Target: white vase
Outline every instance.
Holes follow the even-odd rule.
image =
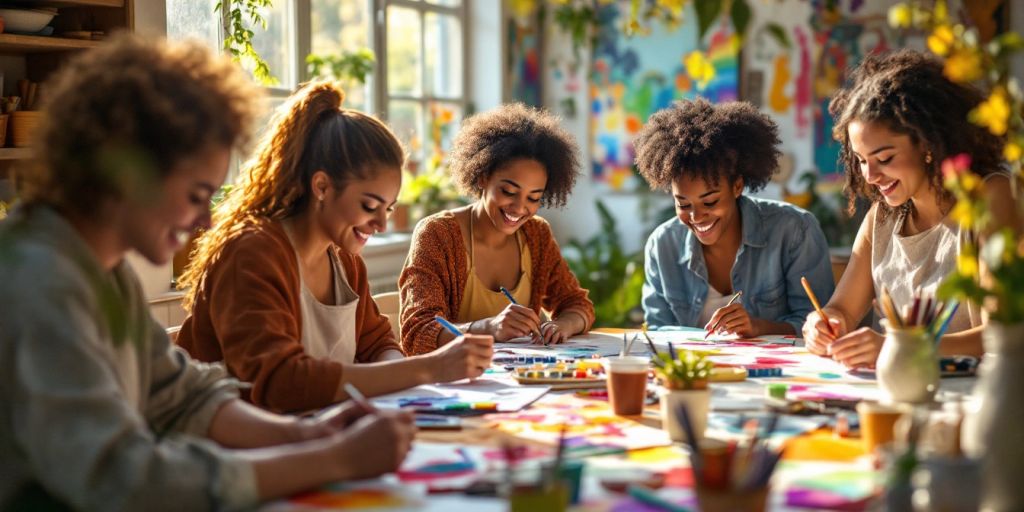
[[[668,432],[673,442],[686,442],[687,437],[680,421],[677,417],[677,412],[680,404],[685,404],[696,438],[694,443],[698,443],[704,438],[710,406],[711,389],[695,390],[682,390],[662,389],[660,399],[660,405],[663,429]]]
[[[969,403],[963,429],[965,447],[970,455],[982,457],[982,511],[1024,511],[1024,324],[1005,325],[989,321],[983,332],[983,340],[986,353],[979,368],[979,378],[974,390],[974,399]]]
[[[939,383],[940,374],[936,347],[932,338],[926,334],[923,328],[893,329],[883,320],[886,334],[877,362],[877,381],[887,400],[892,403],[912,403],[916,404],[932,402]]]

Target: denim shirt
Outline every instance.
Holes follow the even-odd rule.
[[[738,200],[742,226],[742,242],[731,271],[732,289],[744,291],[740,301],[751,317],[790,323],[799,334],[806,317],[814,308],[799,281],[806,276],[820,302],[826,304],[835,289],[827,243],[817,220],[809,212],[783,202],[748,197],[743,195]],[[645,250],[645,280],[642,299],[646,322],[652,328],[675,326],[704,327],[696,325],[708,293],[709,286],[702,246],[690,229],[677,218],[673,218],[658,226],[648,239]]]

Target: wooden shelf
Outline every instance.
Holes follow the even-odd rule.
[[[90,6],[120,8],[125,6],[125,0],[32,0],[31,5],[23,4],[26,8],[30,8],[34,6],[45,7],[77,7]]]
[[[96,41],[44,36],[38,36],[7,34],[0,34],[0,54],[39,53],[59,52],[92,48],[100,45],[102,41]]]
[[[32,148],[16,148],[12,147],[10,148],[0,148],[0,161],[5,160],[18,160],[27,159],[32,156]]]

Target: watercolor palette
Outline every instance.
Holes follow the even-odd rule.
[[[606,378],[601,363],[595,360],[585,360],[572,363],[560,362],[552,364],[536,363],[530,366],[515,368],[513,376],[518,383],[524,385],[534,385],[538,384],[551,385],[557,388],[590,387],[605,387]]]

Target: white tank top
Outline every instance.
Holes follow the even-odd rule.
[[[872,228],[872,250],[871,257],[872,275],[876,298],[880,299],[882,287],[886,287],[898,307],[911,304],[917,291],[933,296],[944,278],[956,270],[958,256],[966,239],[958,224],[947,217],[934,226],[920,233],[908,236],[901,235],[906,215],[894,213],[882,222],[877,216]],[[959,332],[981,324],[980,309],[971,303],[961,303],[948,328],[947,333]]]

